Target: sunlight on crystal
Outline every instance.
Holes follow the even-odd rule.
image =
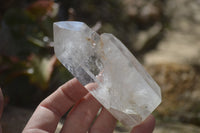
[[[54,23],[54,47],[55,53],[57,57],[61,62],[83,85],[90,83],[96,83],[98,87],[88,91],[117,119],[125,125],[128,126],[134,126],[140,123],[147,118],[160,103],[161,101],[161,92],[159,87],[151,77],[144,69],[142,66],[126,47],[122,43],[121,41],[111,34],[106,33],[99,35],[85,24],[81,22],[69,21],[63,21]]]

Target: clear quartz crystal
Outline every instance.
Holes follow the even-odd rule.
[[[96,83],[97,87],[89,91],[114,117],[127,126],[134,126],[140,123],[149,116],[152,111],[160,104],[161,100],[161,92],[159,87],[156,83],[137,60],[131,53],[122,43],[121,41],[111,34],[106,33],[99,35],[85,24],[86,23],[71,21],[63,21],[54,23],[54,43],[53,43],[56,56],[65,67],[84,85],[91,83]]]

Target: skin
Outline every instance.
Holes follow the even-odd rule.
[[[112,133],[115,127],[116,120],[104,107],[96,119],[96,115],[102,106],[92,95],[88,93],[87,89],[91,89],[95,86],[91,84],[85,87],[82,86],[77,79],[72,79],[60,87],[53,93],[39,104],[32,116],[28,122],[22,133],[54,133],[56,129],[58,123],[63,115],[73,106],[66,119],[62,129],[60,133],[86,133],[87,131],[90,133]],[[155,125],[155,120],[153,116],[149,116],[144,122],[137,126],[132,129],[131,133],[152,133]]]

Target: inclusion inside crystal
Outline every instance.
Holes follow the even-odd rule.
[[[134,126],[140,123],[149,116],[150,113],[160,104],[161,100],[161,94],[159,86],[156,83],[137,60],[125,46],[116,37],[111,34],[106,33],[99,35],[85,24],[81,22],[69,21],[63,21],[54,23],[54,48],[56,56],[65,67],[84,85],[91,83],[96,83],[97,87],[89,91],[111,114],[122,123],[127,126]]]

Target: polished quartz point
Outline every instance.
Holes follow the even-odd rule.
[[[161,100],[161,92],[159,87],[156,83],[137,60],[131,53],[124,45],[121,41],[111,34],[106,33],[99,35],[85,24],[85,23],[73,21],[63,21],[54,23],[54,40],[53,44],[56,56],[65,67],[84,85],[91,83],[95,83],[96,87],[89,91],[112,115],[122,123],[127,126],[134,126],[140,123],[149,116],[156,107],[160,104]]]

